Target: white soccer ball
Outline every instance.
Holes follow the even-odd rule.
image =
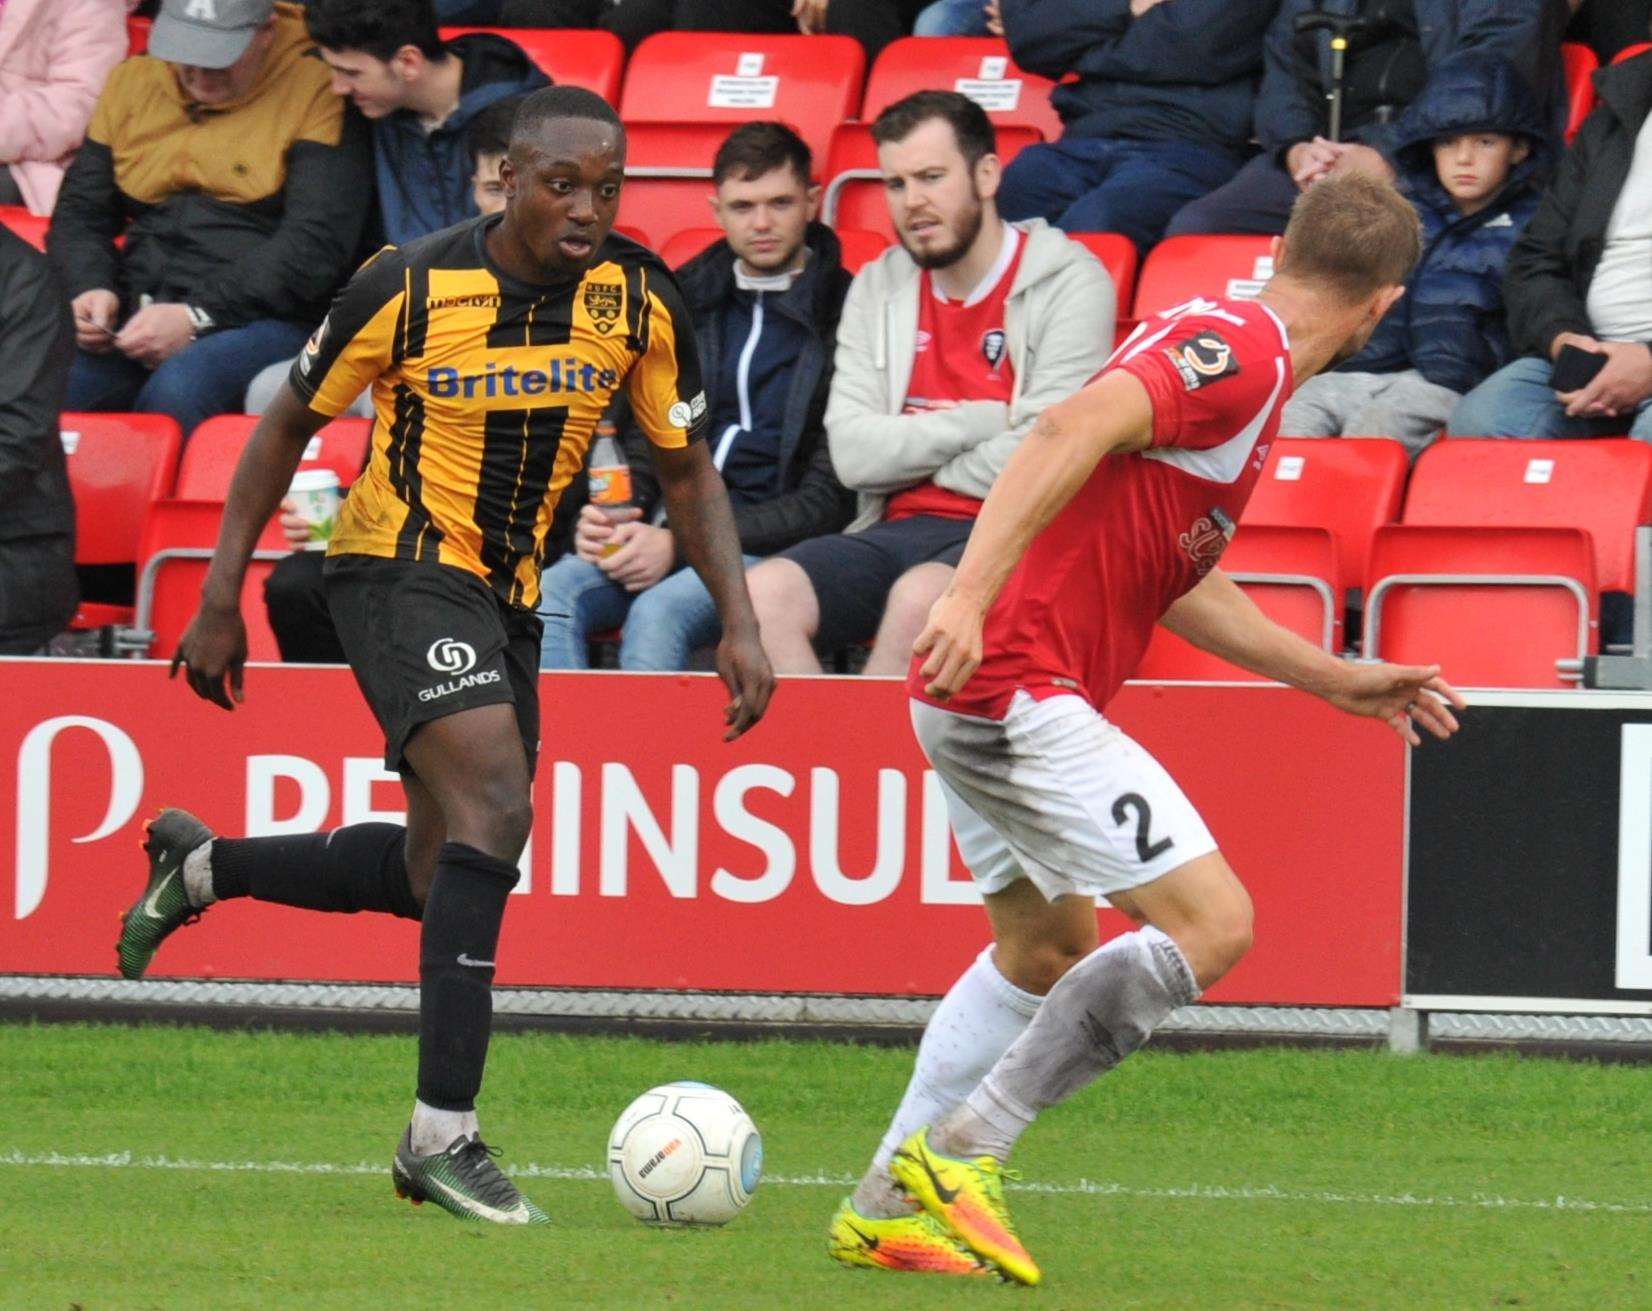
[[[612,1182],[621,1204],[639,1219],[652,1224],[722,1225],[735,1217],[748,1203],[762,1173],[762,1137],[740,1103],[728,1094],[705,1083],[682,1081],[654,1087],[634,1100],[619,1117],[609,1137],[608,1160]]]

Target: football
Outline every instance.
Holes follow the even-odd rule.
[[[619,1117],[611,1132],[608,1150],[609,1171],[617,1197],[629,1212],[649,1224],[718,1226],[729,1222],[747,1205],[762,1173],[762,1143],[755,1125],[737,1099],[705,1083],[683,1081],[654,1087],[635,1099]]]

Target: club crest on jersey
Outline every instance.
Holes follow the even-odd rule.
[[[1189,557],[1199,575],[1203,576],[1218,562],[1235,530],[1235,522],[1218,507],[1214,507],[1205,515],[1196,520],[1189,530],[1181,534],[1178,540],[1181,548]]]
[[[623,287],[618,284],[587,283],[583,289],[583,302],[585,310],[596,330],[606,336],[617,324],[622,310]]]
[[[1199,333],[1187,341],[1165,349],[1164,353],[1176,369],[1186,389],[1190,392],[1240,372],[1232,347],[1215,331],[1207,330]]]
[[[1001,329],[990,329],[984,333],[981,344],[981,355],[996,376],[1005,353],[1006,345],[1006,333]]]

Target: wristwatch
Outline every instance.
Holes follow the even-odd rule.
[[[197,337],[212,330],[215,326],[215,321],[207,311],[195,305],[186,305],[185,307],[191,326],[193,336]]]

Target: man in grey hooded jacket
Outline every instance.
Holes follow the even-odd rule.
[[[819,654],[870,641],[869,674],[902,675],[927,611],[950,579],[980,505],[1007,458],[1041,410],[1081,387],[1103,366],[1112,348],[1116,296],[1108,274],[1088,251],[1038,219],[1009,225],[994,204],[1001,173],[992,126],[978,106],[957,93],[925,91],[888,107],[872,127],[899,245],[863,269],[849,291],[840,326],[826,425],[831,456],[841,481],[858,494],[858,516],[844,533],[812,538],[753,567],[748,580],[770,662],[779,673],[820,673]]]

